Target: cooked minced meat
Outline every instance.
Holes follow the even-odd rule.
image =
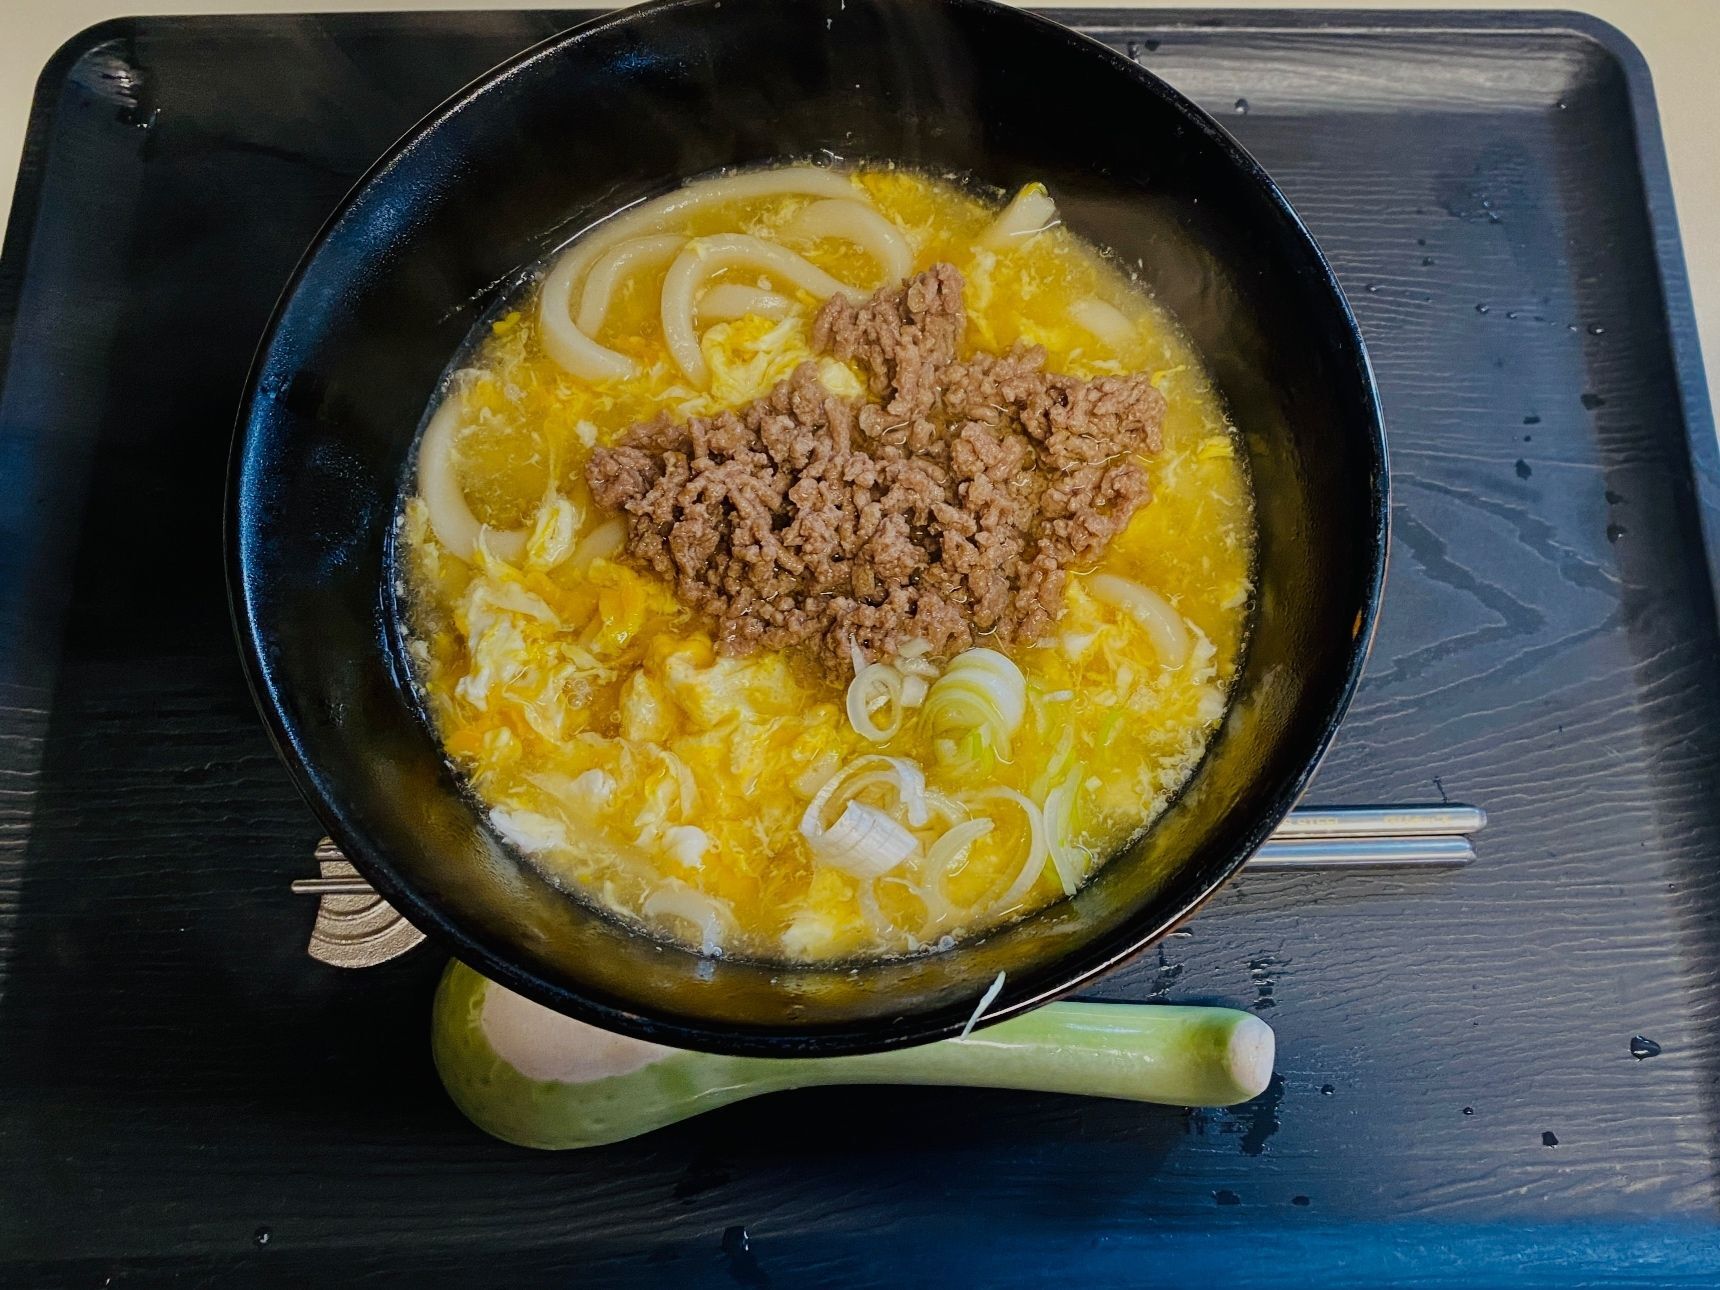
[[[856,366],[867,378],[869,398],[851,400],[831,393],[808,362],[767,396],[737,411],[676,423],[663,416],[635,427],[591,458],[586,474],[598,503],[627,516],[627,555],[671,581],[681,602],[711,618],[726,653],[805,646],[837,677],[848,674],[851,643],[876,658],[920,637],[945,656],[994,631],[1005,643],[1031,642],[1045,634],[1059,612],[1067,567],[1091,564],[1150,495],[1140,454],[1158,450],[1164,401],[1145,375],[1080,379],[1045,371],[1043,349],[1019,346],[1008,354],[956,359],[965,322],[962,276],[952,265],[940,264],[859,304],[839,296],[828,300],[814,320],[813,347]]]

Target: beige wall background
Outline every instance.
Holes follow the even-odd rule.
[[[1720,126],[1720,80],[1714,69],[1720,49],[1720,0],[1592,0],[1581,8],[1621,29],[1643,52],[1653,75],[1708,372],[1720,374]],[[190,13],[345,12],[442,9],[607,8],[615,3],[568,0],[542,4],[526,0],[0,0],[0,200],[8,211],[30,103],[39,70],[61,44],[91,24],[120,15],[164,12]],[[1314,7],[1330,9],[1423,9],[1450,8],[1571,10],[1569,0],[1325,0]],[[1200,7],[1197,0],[1177,5],[1156,5],[1147,0],[1084,0],[1087,8]],[[1283,0],[1233,0],[1203,7],[1235,9],[1277,9],[1295,7]]]

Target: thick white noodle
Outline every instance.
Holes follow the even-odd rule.
[[[835,294],[858,295],[854,290],[788,249],[747,234],[723,234],[691,240],[676,258],[665,277],[661,304],[663,336],[672,356],[695,387],[704,387],[709,379],[694,322],[695,302],[705,282],[716,273],[730,269],[741,269],[783,280],[821,299]]]
[[[671,880],[652,892],[641,908],[646,917],[660,919],[671,917],[686,921],[700,932],[700,951],[708,956],[722,949],[726,935],[734,930],[733,915],[726,903],[699,891],[677,880]]]
[[[582,291],[576,325],[586,336],[593,337],[599,332],[608,313],[616,286],[630,274],[668,264],[684,245],[685,238],[672,235],[655,235],[627,240],[612,248],[597,260],[587,277]]]
[[[728,321],[751,315],[779,321],[794,309],[794,302],[787,297],[771,291],[738,283],[720,283],[709,288],[699,299],[697,306],[699,320],[713,322]]]
[[[581,538],[571,554],[572,568],[582,569],[598,558],[611,558],[623,549],[626,539],[626,526],[622,518],[616,517],[602,523]]]
[[[791,239],[809,241],[821,238],[836,238],[854,242],[876,261],[881,271],[883,284],[888,285],[905,279],[912,268],[913,258],[912,248],[901,230],[873,208],[851,198],[815,201],[788,222],[784,231]]]
[[[1192,642],[1186,622],[1174,607],[1158,593],[1137,582],[1111,574],[1093,574],[1086,581],[1086,590],[1097,599],[1129,614],[1144,629],[1165,666],[1177,669],[1187,660],[1192,648]]]
[[[1055,204],[1042,184],[1033,183],[1024,187],[1004,210],[976,241],[976,245],[988,250],[1001,251],[1054,225],[1058,217]]]
[[[528,530],[487,530],[473,514],[460,485],[454,461],[455,439],[461,427],[461,394],[457,388],[448,389],[421,440],[418,459],[418,491],[427,508],[431,529],[442,546],[462,561],[471,561],[481,536],[489,553],[510,563],[518,561],[530,539]]]
[[[539,294],[539,336],[549,356],[571,374],[592,381],[625,378],[637,370],[633,360],[592,340],[577,324],[572,315],[572,291],[599,257],[622,240],[659,232],[670,222],[715,204],[778,195],[808,195],[822,197],[852,197],[859,191],[846,175],[813,167],[795,167],[732,176],[698,183],[627,210],[586,233],[561,254],[545,278]]]
[[[1135,335],[1135,326],[1120,309],[1098,298],[1089,296],[1076,301],[1069,307],[1069,316],[1075,323],[1115,351],[1127,346]]]
[[[539,309],[539,336],[546,353],[560,366],[574,376],[593,382],[627,378],[636,371],[636,364],[628,357],[598,344],[577,327],[570,310],[573,287],[589,266],[614,239],[598,233],[564,254],[551,269],[540,290]]]

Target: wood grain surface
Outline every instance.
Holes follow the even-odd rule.
[[[1092,991],[1101,999],[1229,1002],[1256,1009],[1279,1030],[1280,1076],[1257,1103],[1212,1113],[951,1089],[820,1090],[763,1099],[597,1152],[528,1154],[481,1137],[444,1100],[427,1059],[428,1001],[441,961],[433,946],[373,972],[345,974],[304,957],[312,904],[287,894],[319,835],[256,721],[228,632],[219,533],[226,448],[245,366],[282,282],[325,214],[373,156],[442,95],[559,25],[552,14],[135,22],[70,51],[45,80],[0,280],[0,1281],[9,1284],[928,1284],[1030,1285],[1079,1270],[1096,1284],[1263,1283],[1298,1267],[1327,1285],[1478,1284],[1473,1268],[1510,1269],[1520,1283],[1713,1284],[1720,1063],[1713,967],[1720,934],[1720,654],[1699,484],[1712,495],[1712,423],[1702,403],[1658,157],[1637,130],[1649,102],[1618,55],[1583,31],[1154,20],[1148,30],[1110,12],[1100,33],[1221,116],[1280,182],[1338,269],[1369,341],[1390,424],[1396,504],[1389,592],[1363,692],[1317,782],[1317,802],[1468,800],[1490,812],[1477,863],[1459,874],[1245,876],[1183,932]],[[1656,1040],[1660,1056],[1632,1058],[1632,1036]]]

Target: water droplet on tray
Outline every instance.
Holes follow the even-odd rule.
[[[258,1226],[253,1234],[253,1242],[260,1247],[268,1246],[272,1236],[271,1230],[266,1226]]]
[[[1655,1041],[1640,1035],[1633,1035],[1630,1041],[1629,1048],[1631,1055],[1639,1061],[1660,1055],[1662,1051],[1661,1045]]]
[[[1239,98],[1235,101],[1234,110],[1238,115],[1246,115],[1249,111],[1249,104],[1246,98]]]
[[[1542,1145],[1546,1147],[1555,1147],[1559,1144],[1559,1140],[1553,1131],[1544,1131],[1541,1135]]]
[[[756,1255],[752,1252],[750,1236],[745,1227],[737,1225],[725,1229],[722,1236],[720,1248],[728,1263],[728,1271],[733,1280],[742,1286],[763,1288],[770,1286],[770,1279],[760,1267]]]

